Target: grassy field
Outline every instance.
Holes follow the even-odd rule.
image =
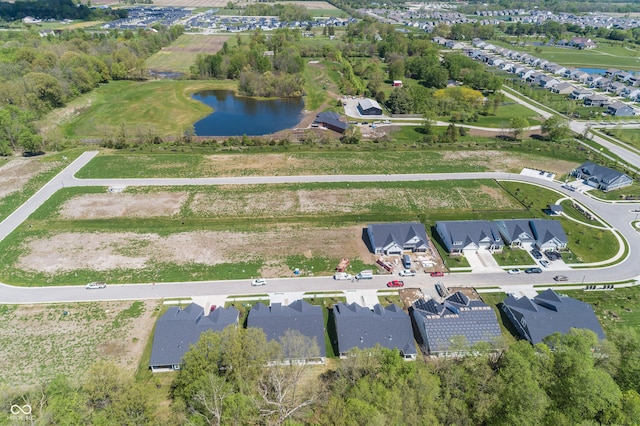
[[[636,129],[607,129],[604,133],[610,135],[631,146],[637,149],[640,149],[640,130]]]
[[[535,266],[536,263],[529,254],[528,251],[521,249],[513,249],[505,247],[501,253],[494,253],[493,256],[497,261],[498,265],[503,266]]]
[[[618,189],[613,191],[605,192],[594,190],[591,191],[591,194],[595,197],[606,200],[617,200],[624,199],[627,197],[636,197],[636,199],[640,198],[640,184],[636,181],[630,186]]]
[[[75,149],[66,151],[62,153],[44,156],[38,159],[32,160],[51,164],[50,168],[32,177],[22,186],[15,191],[0,199],[0,221],[4,220],[9,215],[35,193],[51,179],[72,161],[79,156],[83,151]]]
[[[640,70],[640,51],[636,49],[612,45],[597,41],[598,47],[594,49],[586,50],[582,50],[545,46],[540,47],[538,51],[534,50],[534,46],[512,46],[508,43],[496,41],[496,45],[515,49],[519,51],[527,52],[535,56],[567,66],[577,67],[600,68],[608,69],[613,67],[628,70]]]
[[[566,173],[584,161],[585,157],[580,157],[582,151],[576,150],[574,142],[553,145],[537,142],[525,142],[519,143],[492,141],[485,143],[481,141],[433,146],[408,142],[412,133],[418,134],[412,127],[401,127],[403,143],[373,143],[356,146],[337,145],[330,147],[307,148],[302,146],[279,147],[275,150],[269,147],[250,153],[222,153],[213,149],[196,149],[188,146],[183,153],[160,147],[153,147],[135,152],[103,151],[76,175],[81,178],[120,178],[201,177],[342,174],[369,174],[428,173],[478,171],[501,171],[518,173],[525,167],[549,170],[558,174]]]
[[[528,108],[514,102],[504,102],[498,109],[495,115],[480,115],[478,121],[469,123],[466,124],[475,126],[497,128],[511,128],[510,119],[516,117],[523,117],[527,119],[530,126],[540,125],[540,121],[536,119],[537,114]]]
[[[4,367],[0,372],[0,383],[5,386],[20,386],[41,384],[57,375],[63,375],[72,380],[82,379],[86,369],[99,359],[107,359],[130,371],[135,371],[154,322],[156,302],[127,301],[40,305],[0,305],[0,353]]]
[[[71,139],[100,138],[113,138],[117,135],[129,136],[149,134],[163,137],[167,135],[180,135],[184,130],[189,128],[198,120],[212,111],[207,105],[191,99],[190,95],[200,90],[219,89],[235,89],[235,81],[173,81],[163,80],[146,82],[116,81],[99,87],[90,94],[91,102],[82,109],[82,114],[72,113],[60,122],[62,131],[65,136]],[[50,127],[50,121],[59,119],[60,112],[57,112],[48,119],[43,120],[40,127]],[[72,111],[85,100],[81,98],[66,108]]]
[[[222,49],[223,43],[229,39],[230,35],[205,35],[183,34],[169,46],[165,47],[147,59],[145,63],[146,67],[152,70],[187,73],[190,67],[195,61],[197,54],[214,54]]]

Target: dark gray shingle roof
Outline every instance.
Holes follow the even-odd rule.
[[[252,327],[261,328],[265,333],[268,340],[278,340],[285,335],[285,331],[290,330],[298,331],[303,335],[316,340],[321,357],[326,357],[324,321],[322,306],[312,305],[305,301],[301,300],[297,300],[287,306],[277,303],[267,306],[261,303],[256,304],[250,311],[247,318],[247,327]]]
[[[317,123],[325,123],[341,129],[345,130],[349,127],[348,123],[342,122],[338,113],[331,111],[326,111],[317,115],[315,121]]]
[[[371,243],[374,249],[381,249],[392,243],[396,243],[399,247],[404,247],[406,242],[410,241],[412,238],[417,237],[418,241],[411,246],[418,247],[428,244],[428,239],[424,225],[418,222],[403,222],[399,223],[368,224],[368,232],[371,238]]]
[[[414,303],[412,313],[418,327],[428,348],[430,353],[444,352],[448,349],[454,336],[464,336],[469,344],[473,345],[479,342],[486,342],[501,336],[501,331],[495,313],[491,307],[478,300],[471,300],[459,291],[446,298],[442,304],[431,299],[426,301],[420,300]]]
[[[607,167],[598,165],[591,162],[587,161],[577,168],[581,174],[591,176],[595,178],[600,182],[612,182],[620,178],[625,175],[621,172]]]
[[[399,307],[395,304],[385,308],[378,304],[372,310],[354,303],[350,304],[342,303],[334,305],[333,311],[338,341],[338,346],[340,353],[345,353],[355,347],[362,349],[371,348],[378,344],[383,347],[391,349],[398,349],[405,355],[413,355],[417,354],[410,317]]]
[[[183,355],[189,350],[190,346],[198,341],[201,333],[208,330],[221,331],[228,325],[237,323],[239,312],[234,308],[218,308],[208,315],[204,316],[204,308],[194,303],[192,303],[183,309],[176,306],[170,307],[164,315],[157,320],[149,366],[168,366],[180,364]]]
[[[436,222],[436,226],[447,247],[459,248],[463,248],[473,243],[479,245],[484,240],[496,246],[503,246],[504,244],[497,226],[494,222],[482,220],[471,220],[467,221],[450,221]],[[463,244],[455,244],[460,242]]]
[[[601,340],[605,338],[602,328],[591,306],[581,301],[568,297],[561,297],[551,289],[547,289],[532,299],[526,297],[516,298],[512,295],[508,296],[503,302],[503,309],[510,311],[513,316],[507,315],[511,321],[516,321],[520,324],[514,324],[521,334],[525,333],[522,337],[528,340],[533,344],[540,343],[546,337],[557,332],[565,334],[572,328],[589,329],[595,332]]]

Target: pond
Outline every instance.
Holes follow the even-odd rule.
[[[196,136],[239,136],[243,135],[254,136],[270,134],[284,129],[291,128],[300,122],[304,104],[302,98],[292,98],[261,100],[242,97],[236,97],[233,91],[219,90],[209,90],[196,93],[192,97],[215,109],[212,114],[195,123],[194,128]]]
[[[589,74],[605,74],[606,70],[607,69],[595,68],[577,68],[580,70]]]

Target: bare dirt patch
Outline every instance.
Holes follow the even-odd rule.
[[[41,383],[58,375],[64,375],[73,380],[82,378],[89,367],[96,361],[105,359],[113,362],[132,373],[137,366],[151,333],[155,320],[154,313],[157,302],[140,302],[118,301],[110,302],[22,306],[6,306],[0,309],[0,382],[8,386],[22,387]],[[127,313],[135,302],[142,309],[138,317]]]
[[[251,174],[270,175],[303,174],[309,174],[309,170],[315,169],[315,161],[310,159],[303,159],[284,154],[241,155],[218,154],[205,157],[208,163],[202,166],[215,170],[215,175],[226,176],[233,176]]]
[[[77,196],[65,202],[60,211],[62,217],[70,219],[98,219],[122,217],[147,217],[170,216],[179,213],[182,206],[188,198],[188,194],[176,192],[160,192],[151,194],[127,194],[119,193],[89,194]]]
[[[55,167],[59,163],[53,162],[43,162],[39,161],[34,158],[16,158],[6,162],[0,159],[0,199],[22,189],[25,184],[33,177],[39,174],[47,171]]]
[[[173,234],[165,237],[150,233],[143,234],[127,233],[62,233],[39,239],[34,239],[24,243],[25,254],[19,257],[17,268],[51,274],[80,269],[103,271],[114,269],[141,269],[153,266],[156,262],[180,264],[193,263],[211,265],[251,260],[277,259],[305,253],[312,257],[335,258],[347,257],[366,259],[368,252],[362,240],[362,226],[323,228],[319,227],[284,225],[253,232],[204,231]],[[266,265],[281,270],[281,266],[275,262]]]

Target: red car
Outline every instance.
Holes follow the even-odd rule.
[[[440,271],[435,271],[437,272],[431,272],[430,275],[432,277],[442,277],[444,276],[444,272]]]
[[[404,286],[404,282],[399,280],[394,280],[387,283],[387,287],[402,287]]]

